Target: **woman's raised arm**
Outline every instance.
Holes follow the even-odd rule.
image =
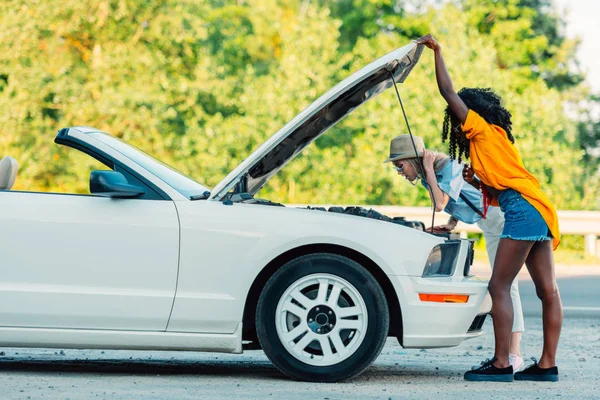
[[[434,51],[436,77],[439,90],[441,95],[445,99],[453,113],[455,114],[461,123],[465,122],[469,109],[456,92],[453,87],[452,82],[444,61],[441,47],[431,33],[416,40],[416,44],[423,44]]]

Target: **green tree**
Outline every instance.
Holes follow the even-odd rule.
[[[542,77],[549,86],[562,90],[574,87],[580,84],[584,78],[581,74],[569,70],[569,61],[574,59],[576,47],[576,41],[567,39],[561,32],[565,23],[553,7],[551,0],[509,0],[500,2],[492,0],[464,0],[463,7],[469,18],[469,23],[475,26],[479,32],[488,36],[492,39],[496,50],[498,67],[502,68],[515,69],[524,77]]]
[[[212,187],[273,133],[335,84],[374,59],[429,31],[437,35],[445,49],[456,86],[495,86],[515,116],[515,134],[525,162],[561,208],[597,208],[598,181],[590,181],[577,136],[577,123],[567,118],[563,110],[564,100],[579,101],[586,92],[576,81],[568,90],[550,83],[544,73],[525,73],[525,69],[551,70],[559,55],[569,62],[571,53],[558,51],[551,58],[537,58],[538,36],[552,36],[536,27],[536,15],[524,12],[504,18],[502,23],[517,22],[533,28],[527,57],[499,47],[500,21],[487,31],[473,21],[478,12],[451,4],[435,9],[408,10],[401,1],[369,0],[314,2],[295,0],[150,0],[143,2],[132,0],[48,0],[26,1],[10,0],[0,3],[0,24],[3,36],[0,49],[0,152],[17,157],[22,167],[17,183],[17,189],[87,193],[89,170],[100,167],[86,156],[52,143],[56,131],[65,126],[90,125],[112,133]],[[406,131],[394,91],[388,91],[359,109],[319,139],[266,185],[259,196],[282,202],[429,205],[426,192],[403,183],[383,161],[391,138]],[[429,147],[444,151],[439,135],[444,105],[435,84],[431,53],[426,53],[401,89],[413,132],[423,137]],[[562,42],[556,42],[559,49],[570,48]]]

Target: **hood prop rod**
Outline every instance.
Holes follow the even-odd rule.
[[[411,140],[415,154],[418,155],[418,153],[413,137],[409,124],[407,116],[401,98],[393,72],[389,69],[389,73],[393,82],[396,94],[400,105],[402,110],[405,121]],[[431,232],[433,235],[433,230],[435,218],[435,214],[437,206],[436,204],[435,197],[431,195],[431,199],[433,203],[433,208],[431,228]],[[421,158],[417,156],[418,163],[421,171],[422,179],[426,180],[426,176],[424,170],[423,163]]]

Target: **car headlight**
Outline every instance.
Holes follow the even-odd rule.
[[[454,273],[458,256],[460,249],[460,241],[453,242],[448,242],[437,245],[433,248],[427,260],[422,277],[452,276]]]

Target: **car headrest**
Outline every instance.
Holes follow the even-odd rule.
[[[0,190],[10,190],[14,184],[17,174],[18,168],[18,164],[16,160],[12,157],[6,156],[0,162]]]

